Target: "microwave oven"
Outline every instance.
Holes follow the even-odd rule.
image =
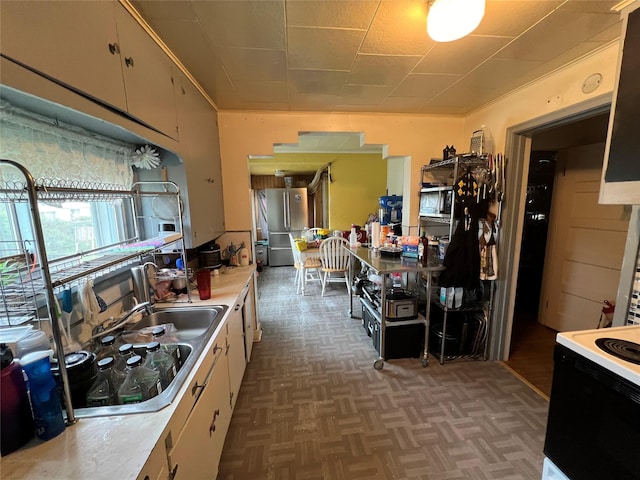
[[[419,215],[424,216],[431,216],[448,215],[451,213],[453,192],[452,187],[448,186],[446,187],[441,187],[422,189],[420,193]]]

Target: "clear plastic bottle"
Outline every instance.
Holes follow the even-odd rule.
[[[107,406],[115,403],[115,391],[113,387],[112,374],[112,369],[115,362],[113,357],[107,357],[98,361],[98,371],[94,382],[87,393],[87,406],[90,407]]]
[[[139,403],[154,397],[162,391],[159,375],[159,373],[142,365],[143,359],[139,355],[135,355],[127,360],[127,374],[124,381],[118,390],[117,399],[118,397],[118,403],[123,404]]]
[[[144,366],[158,372],[160,377],[161,387],[165,389],[176,375],[176,369],[174,360],[172,356],[161,349],[161,345],[157,340],[148,344],[146,358]]]
[[[173,357],[176,369],[177,371],[182,365],[182,360],[179,348],[177,344],[171,339],[166,336],[166,331],[164,327],[160,326],[153,329],[152,333],[154,341],[158,341],[161,345],[161,348]]]
[[[118,352],[115,346],[115,337],[112,335],[106,335],[100,339],[100,345],[96,352],[96,360],[98,361],[102,359],[107,357],[111,357],[116,358]]]
[[[118,354],[115,358],[115,362],[112,371],[112,379],[114,384],[114,388],[117,390],[127,376],[127,360],[134,356],[133,344],[128,343],[123,345],[118,348]]]

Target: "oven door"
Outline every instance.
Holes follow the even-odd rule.
[[[604,479],[629,480],[640,480],[640,463],[638,456],[640,441],[640,386],[635,385],[561,345],[557,344],[554,353],[554,371],[544,451],[545,455],[571,480],[600,480]]]

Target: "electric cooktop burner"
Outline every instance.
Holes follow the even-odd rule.
[[[614,338],[603,337],[595,340],[596,345],[604,351],[614,356],[638,365],[640,365],[640,344],[625,340]]]

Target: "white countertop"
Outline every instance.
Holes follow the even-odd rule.
[[[0,476],[3,480],[26,479],[69,480],[77,479],[108,480],[136,479],[157,442],[162,436],[180,400],[187,390],[193,376],[207,352],[206,347],[171,405],[157,412],[92,418],[82,418],[75,424],[66,428],[62,434],[46,442],[35,439],[20,449],[0,459]],[[191,292],[192,303],[158,304],[158,306],[225,305],[230,306],[225,316],[230,312],[245,284],[255,270],[255,265],[228,269],[218,277],[212,276],[212,297],[205,301],[199,300],[197,289]],[[219,324],[218,331],[225,323],[224,318]]]

